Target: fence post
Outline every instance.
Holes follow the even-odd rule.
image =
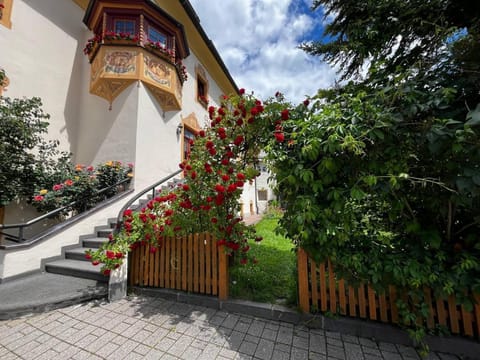
[[[297,248],[298,276],[298,284],[299,304],[301,311],[306,312],[310,311],[309,301],[308,270],[308,257],[306,252],[301,248]]]
[[[224,246],[218,246],[218,255],[219,261],[218,265],[219,269],[219,280],[218,284],[219,288],[218,294],[219,300],[226,300],[228,297],[229,286],[228,267],[228,261]]]

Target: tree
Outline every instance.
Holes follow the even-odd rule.
[[[5,97],[0,97],[0,206],[4,206],[20,196],[32,196],[36,185],[46,182],[44,178],[54,176],[61,171],[61,164],[67,164],[67,161],[58,161],[58,155],[61,159],[68,160],[68,154],[60,153],[57,149],[59,141],[46,141],[43,136],[47,133],[49,115],[43,112],[40,98],[22,99],[12,99]]]
[[[338,64],[343,72],[343,77],[347,78],[360,72],[365,64],[369,62],[376,65],[382,63],[387,72],[395,72],[399,67],[403,69],[414,67],[422,70],[429,69],[437,64],[438,56],[445,54],[447,44],[466,36],[478,40],[480,32],[480,3],[467,0],[434,0],[430,1],[414,0],[410,1],[396,0],[383,0],[354,2],[346,0],[315,0],[312,6],[312,10],[325,9],[325,20],[330,16],[335,18],[326,25],[322,38],[313,42],[301,44],[301,48],[311,54],[322,56],[325,60]],[[480,57],[477,52],[476,59]]]

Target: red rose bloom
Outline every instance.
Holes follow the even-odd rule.
[[[281,116],[282,120],[288,120],[289,118],[289,110],[287,109],[285,109],[281,111]]]
[[[205,162],[204,167],[206,172],[208,173],[212,173],[213,171],[213,170],[210,164],[206,163]]]
[[[241,145],[243,143],[244,139],[245,138],[241,135],[238,135],[234,140],[233,144],[234,143],[237,146]]]
[[[221,193],[225,192],[225,188],[224,186],[220,184],[216,184],[215,189],[217,192]]]
[[[275,136],[277,142],[281,142],[280,143],[284,141],[285,139],[283,132],[275,132],[274,136]]]

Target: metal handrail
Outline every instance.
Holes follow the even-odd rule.
[[[156,188],[174,177],[183,171],[180,169],[164,178],[149,186],[137,194],[133,197],[122,207],[117,216],[116,225],[114,229],[114,234],[119,234],[120,230],[123,225],[123,216],[126,210],[130,208],[133,204],[146,194],[151,191],[152,193],[152,197],[155,197],[156,193]]]
[[[8,224],[0,224],[0,234],[5,229],[11,229],[18,228],[18,233],[17,240],[12,240],[15,241],[22,242],[26,239],[23,239],[24,229],[37,223],[45,219],[50,218],[58,214],[85,199],[86,198],[81,198],[70,203],[66,205],[51,211],[47,213],[30,220],[26,223]],[[95,195],[100,195],[105,192],[113,188],[123,184],[131,181],[131,178],[126,178],[108,187],[102,189],[96,192]],[[10,237],[15,238],[15,235],[9,234],[4,234]]]

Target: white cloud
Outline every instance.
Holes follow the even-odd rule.
[[[276,91],[282,92],[288,100],[296,103],[301,101],[308,95],[314,95],[318,89],[332,86],[336,72],[317,57],[312,57],[296,47],[314,30],[316,23],[320,21],[317,14],[312,13],[293,0],[226,0],[220,1],[190,0],[198,15],[202,26],[213,42],[238,86],[254,93],[263,99],[274,95]]]

